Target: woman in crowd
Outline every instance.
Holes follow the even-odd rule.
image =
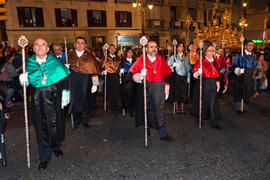
[[[172,56],[170,58],[168,62],[168,64],[172,70],[173,73],[171,75],[170,80],[171,78],[170,85],[170,90],[169,101],[177,103],[176,104],[176,112],[184,114],[185,113],[184,108],[184,103],[186,102],[187,98],[188,83],[190,82],[190,73],[191,67],[190,62],[188,58],[184,53],[184,46],[183,42],[179,42],[177,46],[177,53],[176,57]],[[179,102],[180,104],[180,109],[179,111],[178,104]]]
[[[124,51],[124,56],[121,63],[120,64],[118,70],[119,75],[121,79],[122,99],[123,107],[129,111],[130,116],[133,116],[133,111],[135,103],[134,104],[135,98],[135,84],[132,79],[131,73],[129,71],[130,67],[132,66],[135,61],[135,60],[133,57],[133,52],[131,48],[126,48],[125,53]]]
[[[265,53],[262,50],[258,55],[257,65],[254,70],[253,74],[254,84],[254,95],[252,96],[256,97],[258,96],[260,92],[261,92],[267,88],[267,82],[266,73],[268,69],[268,65],[264,58]]]
[[[220,119],[220,114],[218,101],[217,96],[217,92],[218,92],[220,88],[220,84],[219,79],[220,73],[214,62],[214,58],[215,50],[214,46],[208,41],[206,41],[205,40],[202,55],[203,53],[202,68],[201,70],[200,67],[200,61],[197,61],[195,65],[192,70],[193,74],[193,76],[196,80],[194,90],[194,96],[192,104],[192,110],[195,112],[193,112],[197,117],[199,114],[199,97],[200,81],[198,80],[201,73],[202,73],[202,119],[206,119],[210,118],[211,122],[211,127],[217,129],[221,129],[221,128],[218,124],[218,119]]]

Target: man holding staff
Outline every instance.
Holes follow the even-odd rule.
[[[70,79],[71,97],[70,107],[69,112],[73,114],[74,125],[74,129],[78,128],[80,124],[83,124],[84,128],[90,128],[88,123],[89,119],[89,112],[88,108],[90,103],[88,101],[90,93],[94,93],[97,91],[97,87],[99,82],[98,80],[99,68],[98,62],[96,61],[95,57],[85,50],[86,46],[86,41],[84,37],[77,37],[75,41],[75,51],[71,52],[68,57],[70,65],[71,75]]]
[[[117,73],[121,60],[118,56],[115,55],[116,49],[114,44],[110,44],[109,47],[108,52],[109,50],[109,54],[107,57],[107,70],[105,70],[105,57],[103,60],[102,58],[101,67],[103,71],[104,69],[103,74],[107,74],[107,87],[104,88],[107,88],[108,97],[110,108],[112,111],[116,111],[118,102],[120,99],[120,87],[119,74]]]
[[[33,49],[35,53],[32,57],[28,58],[26,62],[26,73],[20,74],[20,84],[30,85],[30,89],[32,100],[32,111],[36,132],[40,163],[38,167],[40,169],[46,169],[52,153],[53,151],[57,157],[64,155],[60,148],[60,143],[65,139],[65,128],[62,108],[67,105],[69,100],[68,81],[67,77],[70,73],[63,63],[58,60],[50,54],[47,54],[49,50],[48,44],[46,40],[41,38],[39,38],[34,41]]]
[[[235,83],[235,91],[234,98],[237,104],[236,105],[236,111],[241,114],[244,110],[244,103],[248,103],[248,100],[251,95],[253,91],[252,83],[253,79],[253,71],[257,64],[255,59],[255,55],[252,52],[253,48],[253,44],[254,45],[252,41],[244,41],[245,49],[244,51],[242,47],[242,52],[238,54],[236,56],[232,66],[233,66],[234,72],[236,74]],[[241,100],[243,101],[241,104]]]
[[[145,69],[143,69],[143,56],[141,55],[129,70],[133,75],[133,80],[137,83],[142,83],[142,80],[145,76],[146,82],[147,109],[148,129],[148,134],[150,134],[150,126],[157,128],[159,132],[159,136],[161,140],[172,141],[172,138],[167,134],[167,130],[165,125],[164,116],[164,111],[165,95],[168,99],[169,91],[169,84],[165,84],[165,79],[167,79],[172,72],[170,68],[166,62],[161,56],[157,54],[157,43],[153,41],[149,41],[146,47],[147,54],[145,58]]]

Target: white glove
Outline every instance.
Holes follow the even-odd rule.
[[[137,73],[133,75],[133,78],[134,82],[138,83],[142,83],[142,77],[141,73]]]
[[[176,62],[173,63],[173,68],[177,66]]]
[[[198,79],[199,73],[198,71],[197,71],[193,73],[193,77],[197,79]]]
[[[91,93],[95,93],[97,90],[97,86],[92,86],[91,91]]]
[[[69,69],[70,68],[70,64],[65,64],[65,66]]]
[[[245,70],[244,68],[240,68],[240,74],[242,74],[246,71]]]
[[[228,86],[225,86],[225,87],[222,93],[225,94],[228,88]]]
[[[101,75],[107,75],[107,71],[105,70],[101,72]]]
[[[201,75],[203,71],[202,72],[202,68],[199,68],[198,71],[199,75]]]
[[[220,82],[216,82],[217,90],[218,93],[220,89]]]
[[[69,105],[70,99],[70,94],[69,90],[65,89],[63,89],[62,94],[62,100],[61,104],[62,106],[62,110],[68,103]]]
[[[222,74],[227,70],[224,68],[220,70],[220,74],[221,72]]]
[[[22,73],[19,77],[20,82],[21,86],[24,86],[25,84],[26,87],[29,86],[28,75],[27,71],[26,73]]]
[[[123,68],[121,69],[120,70],[120,74],[124,74],[124,68]]]
[[[170,85],[165,85],[165,100],[167,100],[169,96]]]
[[[146,76],[147,70],[148,69],[142,69],[141,72],[142,78]]]
[[[234,72],[238,77],[240,74],[240,68],[238,67],[236,67],[234,71]]]

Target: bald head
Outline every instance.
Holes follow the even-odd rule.
[[[48,44],[46,40],[42,38],[39,38],[34,41],[33,49],[37,57],[40,57],[38,58],[43,59],[47,54],[49,50]]]
[[[57,44],[53,45],[53,50],[56,56],[58,56],[62,55],[62,46]]]

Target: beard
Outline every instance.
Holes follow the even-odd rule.
[[[157,53],[158,52],[154,50],[148,53],[152,56],[155,56]]]

